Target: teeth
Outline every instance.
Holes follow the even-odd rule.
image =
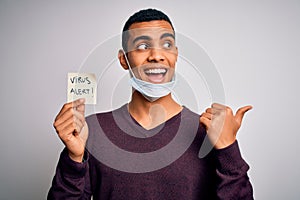
[[[159,74],[166,73],[166,69],[149,69],[145,71],[145,73],[152,74]]]

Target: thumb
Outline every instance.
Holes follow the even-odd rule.
[[[80,136],[82,139],[85,145],[88,137],[89,132],[88,125],[85,121],[83,128],[82,126],[82,129],[80,133]]]
[[[235,118],[240,125],[241,123],[245,113],[253,108],[253,107],[249,105],[247,106],[246,106],[239,108],[237,112],[236,113]]]

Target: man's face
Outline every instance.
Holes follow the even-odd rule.
[[[129,36],[127,45],[128,53],[127,55],[129,63],[136,77],[142,80],[153,83],[162,83],[169,82],[174,75],[175,66],[177,59],[178,53],[177,48],[175,44],[175,35],[173,30],[171,26],[167,21],[161,20],[155,20],[155,21],[135,23],[130,26],[129,31]]]

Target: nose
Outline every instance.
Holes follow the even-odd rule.
[[[163,50],[156,48],[151,48],[148,58],[148,61],[151,62],[160,62],[165,60],[165,56],[164,55]]]

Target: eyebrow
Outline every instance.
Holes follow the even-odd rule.
[[[165,33],[159,38],[162,39],[168,37],[170,37],[174,39],[175,41],[175,37],[174,34],[169,33]]]
[[[149,41],[153,39],[152,38],[148,36],[144,35],[136,37],[133,41],[133,43],[135,43],[140,40],[145,40]],[[170,37],[174,39],[175,41],[175,37],[174,34],[169,33],[165,33],[161,35],[160,39],[167,38],[165,37]]]
[[[135,43],[140,40],[146,40],[150,41],[151,39],[151,37],[143,35],[142,36],[136,37],[133,41],[133,43]]]

